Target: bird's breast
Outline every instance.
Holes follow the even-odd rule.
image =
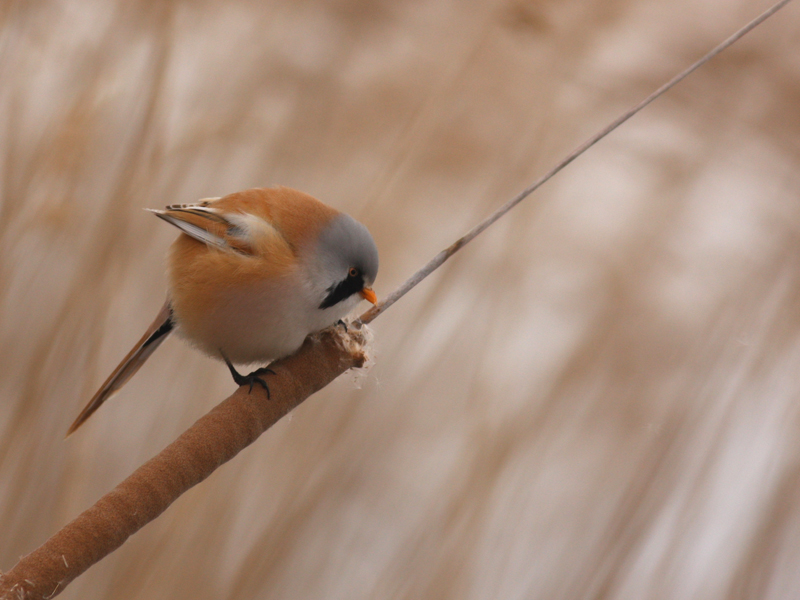
[[[200,242],[181,236],[174,245],[170,255],[168,273],[169,293],[177,333],[208,354],[219,358],[223,352],[232,362],[242,364],[269,361],[289,354],[298,348],[311,330],[308,317],[314,304],[308,296],[307,285],[297,264],[273,261],[266,257],[247,256],[210,249]]]
[[[291,354],[299,347],[310,332],[307,322],[305,303],[302,298],[302,286],[288,279],[277,283],[255,282],[251,284],[224,287],[204,296],[205,302],[173,300],[173,309],[179,333],[210,355],[219,357],[222,352],[232,361],[239,364],[262,363]]]

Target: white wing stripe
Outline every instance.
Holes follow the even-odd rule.
[[[175,226],[191,237],[206,244],[217,247],[221,249],[228,250],[232,249],[223,238],[215,235],[200,227],[179,219],[173,217],[160,211],[150,209],[150,211],[169,223]]]

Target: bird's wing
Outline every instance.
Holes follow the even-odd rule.
[[[235,211],[226,211],[214,206],[215,199],[208,199],[192,205],[170,205],[163,210],[147,209],[193,238],[210,246],[243,254],[254,254],[257,240],[265,234],[270,235],[277,233],[272,225],[257,216],[245,212]]]
[[[149,357],[173,329],[172,311],[168,300],[160,310],[156,318],[139,341],[111,374],[78,416],[67,432],[67,437],[71,434],[87,420],[100,406],[126,383],[141,367]]]

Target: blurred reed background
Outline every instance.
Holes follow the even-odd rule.
[[[63,598],[167,598],[697,599],[800,597],[800,202],[800,47],[798,6],[788,7],[576,162],[374,323],[377,363],[358,390],[347,375],[314,397],[68,588]],[[382,263],[376,290],[385,296],[428,258],[555,163],[558,158],[767,6],[742,0],[418,1],[197,1],[6,0],[0,8],[0,569],[8,569],[235,389],[224,366],[171,339],[120,394],[65,443],[62,436],[81,407],[148,325],[164,299],[164,254],[176,231],[141,210],[276,183],[302,189],[366,222],[378,242]]]

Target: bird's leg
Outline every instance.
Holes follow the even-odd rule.
[[[265,389],[268,399],[270,399],[270,391],[265,380],[258,375],[260,375],[269,373],[275,375],[274,371],[266,367],[263,367],[256,370],[247,375],[243,375],[238,372],[224,353],[220,349],[220,352],[225,362],[229,369],[235,383],[240,386],[249,384],[249,393],[252,391],[254,383],[257,383]]]

